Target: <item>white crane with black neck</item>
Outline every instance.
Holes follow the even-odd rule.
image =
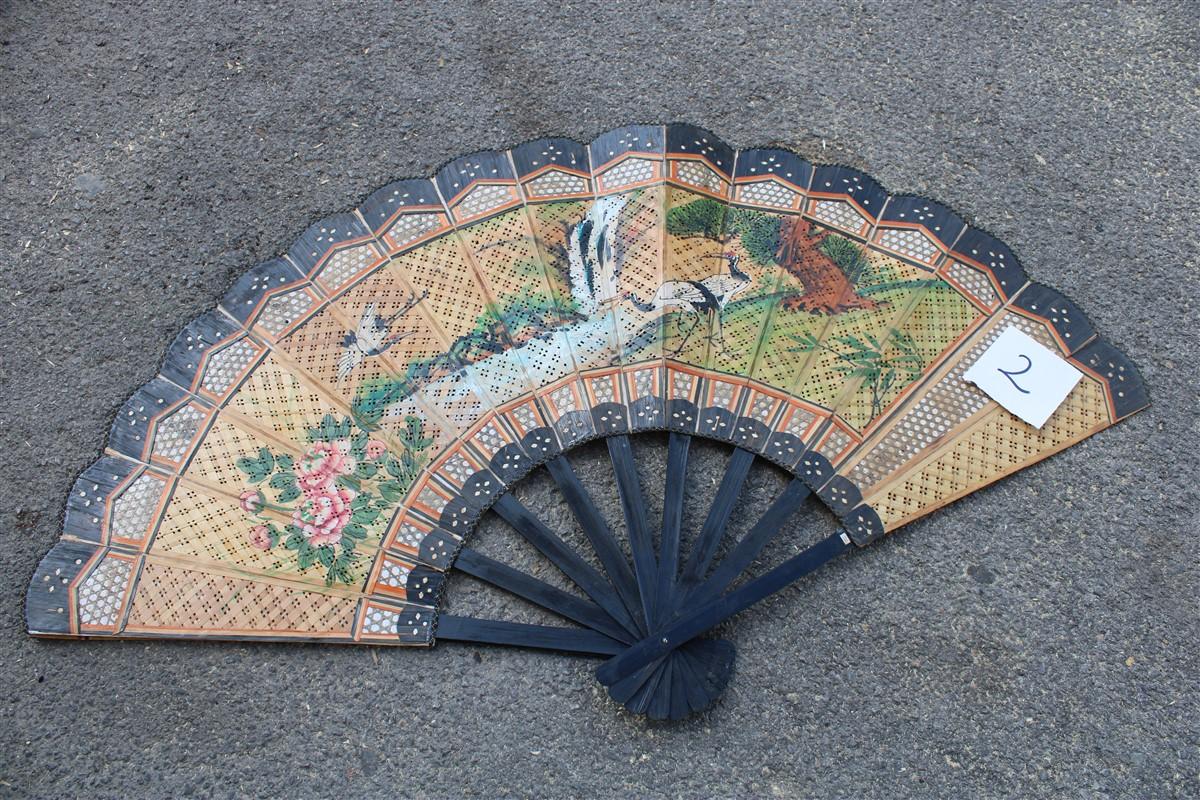
[[[750,276],[739,268],[740,257],[731,251],[710,257],[726,260],[728,273],[718,273],[699,280],[674,280],[663,283],[649,300],[643,301],[632,292],[625,292],[624,296],[639,310],[646,313],[657,310],[679,310],[692,314],[692,322],[672,355],[678,355],[687,345],[698,326],[702,317],[707,317],[710,331],[710,341],[719,341],[723,351],[725,347],[723,332],[722,314],[726,306],[738,295],[750,287],[752,282]]]

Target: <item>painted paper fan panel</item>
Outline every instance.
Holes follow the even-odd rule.
[[[717,695],[728,679],[733,649],[691,633],[664,649],[661,643],[705,615],[751,602],[768,583],[731,588],[811,493],[842,525],[814,563],[858,546],[1099,431],[1147,405],[1134,365],[1096,335],[1082,313],[1058,293],[1029,281],[1010,248],[931,200],[890,195],[870,177],[845,166],[814,166],[786,150],[731,148],[704,130],[675,125],[622,127],[585,144],[553,138],[452,160],[430,180],[406,180],[379,189],[357,211],[314,224],[285,255],[248,271],[210,312],[190,324],[172,345],[160,374],[120,410],[103,457],[80,477],[69,499],[62,540],[42,562],[28,592],[28,625],[34,634],[68,636],[187,636],[431,644],[436,637],[525,644],[613,656],[599,674],[614,696],[634,709],[697,709]],[[1083,376],[1042,427],[1031,426],[964,377],[966,373],[1011,328],[1030,337]],[[442,613],[442,600],[454,572],[463,572],[563,617],[576,629],[475,620]],[[732,449],[725,476],[711,476],[713,502],[686,553],[680,531],[689,439],[695,435],[724,442]],[[569,592],[473,551],[470,534],[483,513],[495,513],[568,580]],[[757,458],[781,466],[796,477],[742,541],[720,546],[738,491]],[[543,465],[587,538],[586,559],[513,497],[510,488]],[[571,469],[565,452],[593,438],[606,440],[625,519],[622,527],[604,519]],[[669,431],[667,490],[661,530],[648,527],[631,433]],[[805,575],[813,564],[792,559],[768,575]]]

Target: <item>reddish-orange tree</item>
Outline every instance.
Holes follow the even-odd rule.
[[[821,248],[830,231],[818,231],[800,219],[790,219],[781,223],[779,245],[775,254],[775,261],[804,285],[803,295],[792,295],[783,299],[782,306],[790,310],[802,310],[810,313],[831,315],[859,309],[869,310],[879,307],[878,301],[859,295],[850,279],[843,271]]]

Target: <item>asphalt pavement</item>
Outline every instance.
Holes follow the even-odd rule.
[[[532,797],[1159,798],[1200,796],[1200,614],[1198,230],[1192,218],[1200,191],[1200,33],[1193,3],[447,3],[15,2],[0,5],[0,575],[0,797]],[[313,220],[353,207],[390,179],[429,175],[448,158],[554,133],[584,139],[626,122],[682,120],[707,127],[736,146],[775,144],[867,170],[891,190],[934,196],[1011,244],[1032,277],[1066,291],[1142,369],[1154,404],[1148,411],[827,568],[724,628],[740,652],[731,688],[712,711],[680,724],[651,724],[625,714],[592,679],[592,661],[543,653],[442,644],[427,653],[373,648],[166,642],[42,642],[24,634],[22,597],[36,563],[59,537],[60,512],[73,477],[99,454],[114,408],[154,374],[168,342],[247,268],[283,251]],[[612,518],[620,517],[601,446],[576,458]],[[550,481],[535,478],[520,496],[553,514]],[[751,486],[764,500],[782,478],[764,473]],[[719,470],[722,451],[704,447],[700,461]]]

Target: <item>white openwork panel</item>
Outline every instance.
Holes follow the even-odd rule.
[[[731,384],[720,381],[713,382],[712,397],[712,405],[727,408],[731,406],[734,396],[735,387]]]
[[[844,201],[820,200],[815,203],[813,210],[813,216],[817,219],[830,225],[846,230],[856,232],[861,231],[867,223],[867,219],[857,212],[852,205]]]
[[[851,437],[843,431],[839,429],[834,429],[827,437],[818,449],[821,454],[831,461],[835,460],[838,455],[844,451],[851,442]]]
[[[654,168],[655,162],[649,159],[629,158],[603,173],[599,178],[600,187],[604,192],[652,179],[655,173]]]
[[[449,457],[442,467],[442,472],[447,476],[455,483],[461,486],[477,471],[475,466],[473,465],[460,455],[455,454]]]
[[[154,513],[165,489],[165,482],[148,474],[143,474],[127,487],[114,502],[112,518],[112,532],[114,536],[135,540],[141,540],[146,536]]]
[[[798,194],[773,180],[766,180],[740,186],[738,192],[739,200],[749,203],[784,208],[792,207]]]
[[[974,298],[987,306],[991,307],[999,304],[999,299],[987,275],[979,270],[958,262],[953,262],[947,270],[947,275],[964,290]]]
[[[676,176],[680,181],[700,187],[714,193],[724,193],[725,181],[713,170],[700,162],[687,161],[682,163],[677,167]]]
[[[158,422],[155,430],[153,450],[153,455],[172,461],[179,461],[185,454],[189,445],[194,439],[205,416],[204,411],[193,405],[187,405],[177,410]]]
[[[654,376],[652,372],[648,370],[642,370],[634,374],[634,387],[637,398],[640,398],[654,395]]]
[[[552,392],[550,397],[560,415],[577,410],[574,394],[569,387],[565,386]]]
[[[313,306],[313,298],[300,288],[271,298],[264,307],[256,325],[273,337],[277,336]]]
[[[396,634],[400,616],[398,612],[376,606],[370,606],[365,616],[363,626],[363,632],[367,634],[386,635]]]
[[[411,571],[410,567],[400,562],[384,559],[382,565],[378,583],[387,586],[398,588],[403,588],[407,583],[408,577]]]
[[[513,191],[509,185],[480,185],[471,190],[456,208],[456,214],[460,217],[470,217],[478,215],[503,205],[513,199]]]
[[[210,355],[206,365],[201,383],[202,388],[214,394],[222,394],[228,390],[255,357],[256,349],[244,338]]]
[[[588,188],[586,179],[580,176],[556,170],[551,170],[528,182],[525,187],[529,195],[533,197],[541,197],[585,192]]]
[[[409,522],[402,522],[396,536],[396,541],[399,545],[411,548],[415,550],[419,548],[427,533]]]
[[[694,380],[692,376],[684,373],[674,373],[672,383],[672,397],[676,399],[691,399],[692,391]]]
[[[880,235],[878,240],[883,246],[919,261],[926,263],[932,263],[939,251],[938,247],[923,233],[914,229],[893,229],[885,229]]]
[[[93,570],[78,591],[79,618],[82,625],[112,626],[116,624],[119,612],[129,579],[132,565],[130,561],[109,557]]]
[[[377,259],[378,255],[375,249],[369,243],[357,246],[341,249],[330,256],[318,274],[318,279],[328,287],[339,287],[363,271]]]
[[[489,421],[474,436],[475,441],[485,449],[489,453],[494,454],[506,445],[506,441],[500,433],[494,423]]]
[[[592,391],[596,399],[597,403],[608,403],[617,401],[613,381],[607,377],[602,377],[594,380],[590,382]]]
[[[805,433],[816,419],[816,415],[804,409],[797,409],[793,411],[783,431],[799,438],[803,438]]]
[[[759,395],[754,400],[749,410],[749,416],[758,421],[765,424],[768,422],[775,404],[773,399],[764,395]]]
[[[528,406],[522,405],[513,409],[511,413],[521,427],[526,431],[531,431],[541,426],[541,424],[533,412]]]
[[[445,507],[447,502],[445,498],[428,487],[424,487],[419,493],[417,498],[418,502],[432,510],[436,514],[441,514]]]
[[[441,226],[439,216],[435,213],[414,213],[400,216],[383,236],[393,248],[399,248],[409,244]]]

